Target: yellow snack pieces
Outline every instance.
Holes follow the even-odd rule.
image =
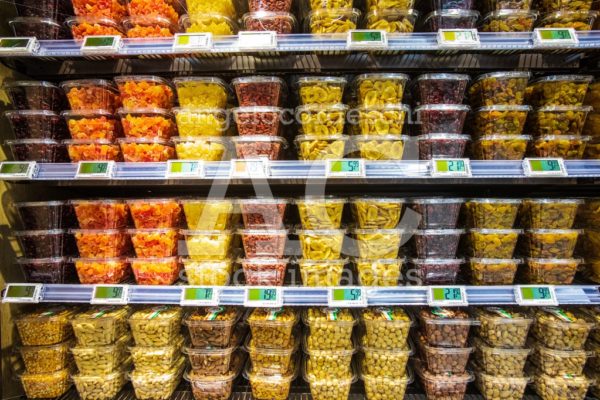
[[[210,136],[221,136],[225,134],[227,130],[227,119],[225,114],[221,109],[209,110],[180,110],[176,115],[176,120],[180,137],[185,138],[189,137]]]
[[[403,207],[403,200],[395,201],[391,199],[388,201],[377,199],[366,199],[357,199],[353,201],[352,206],[353,216],[359,227],[365,229],[388,229],[395,228],[399,222]]]
[[[188,11],[189,15],[214,14],[220,14],[228,17],[234,20],[237,16],[236,9],[233,0],[188,0],[187,3]]]
[[[367,107],[358,109],[358,133],[365,135],[401,135],[403,130],[406,114],[406,110],[397,107],[389,108],[388,107],[382,108],[370,108]]]
[[[403,140],[399,138],[389,139],[385,139],[376,137],[370,138],[365,137],[362,139],[357,141],[357,146],[360,152],[360,157],[369,160],[400,160],[403,158],[404,146]]]
[[[353,9],[323,9],[311,15],[310,22],[309,24],[311,33],[319,34],[320,33],[343,33],[353,29],[356,29],[357,25],[356,23],[357,17],[354,18]]]
[[[299,88],[299,93],[302,104],[334,104],[342,102],[343,88],[338,85],[333,85],[322,82],[315,82],[308,84],[304,84]]]
[[[345,145],[346,139],[340,136],[336,138],[318,137],[309,137],[299,138],[298,141],[299,158],[302,160],[312,160],[335,159],[339,159],[344,157]]]
[[[401,275],[401,268],[403,264],[403,260],[401,259],[383,260],[379,259],[372,260],[364,259],[358,259],[354,262],[358,271],[360,284],[364,286],[397,286],[399,280]]]
[[[332,230],[310,231],[306,230],[299,232],[299,237],[304,258],[314,260],[332,260],[339,259],[340,257],[344,234],[344,230]]]
[[[331,228],[336,229],[340,227],[344,202],[343,200],[324,199],[322,200],[298,200],[297,204],[302,225],[306,229],[326,229]]]
[[[231,220],[233,209],[233,202],[227,200],[210,202],[202,200],[185,200],[183,204],[184,213],[187,221],[188,228],[194,230],[220,230],[227,229]]]
[[[214,233],[209,231],[205,233],[191,233],[186,235],[185,239],[190,259],[201,260],[224,260],[228,258],[232,239],[232,235],[229,231],[221,232],[214,231]]]
[[[300,272],[303,284],[305,286],[313,287],[318,286],[335,286],[339,285],[343,271],[345,260],[314,260],[302,259],[304,260],[299,260]]]
[[[363,229],[355,231],[358,248],[360,258],[372,259],[377,258],[389,259],[397,257],[400,245],[402,235],[400,230],[361,230]]]
[[[403,10],[412,9],[414,5],[414,0],[367,0],[367,6],[368,10],[380,9],[401,9]]]
[[[188,281],[190,285],[203,285],[224,286],[228,284],[230,276],[232,272],[232,261],[230,260],[215,261],[209,260],[184,260],[183,263]]]
[[[346,114],[346,108],[341,105],[329,108],[317,107],[302,107],[299,109],[300,119],[302,130],[305,135],[318,136],[340,135],[343,134]]]
[[[192,141],[186,141],[180,142],[175,145],[178,159],[202,160],[207,161],[219,161],[223,160],[226,150],[226,146],[222,143],[210,140],[197,139]]]
[[[186,30],[187,33],[200,33],[209,32],[215,35],[234,35],[236,32],[232,28],[232,26],[223,19],[218,19],[209,17],[207,18],[199,18],[192,21],[190,25]]]
[[[397,104],[402,102],[404,91],[405,79],[365,78],[358,83],[358,97],[361,104],[365,106],[370,106],[390,104]]]
[[[220,84],[207,82],[185,81],[187,82],[180,82],[177,86],[177,91],[180,105],[183,107],[209,107],[224,108],[227,104],[227,92]]]
[[[392,15],[387,16],[369,15],[367,18],[366,28],[368,29],[383,30],[390,33],[410,33],[414,31],[414,24],[410,19],[403,15]]]
[[[352,8],[352,0],[310,0],[310,5],[311,9],[325,9],[346,8]]]

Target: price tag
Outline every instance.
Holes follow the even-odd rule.
[[[244,50],[272,50],[277,48],[277,33],[274,31],[240,31],[238,34],[238,48]]]
[[[441,47],[471,47],[480,45],[480,40],[477,29],[439,29],[437,37],[438,45]]]
[[[37,38],[33,37],[14,37],[10,38],[0,38],[0,54],[5,55],[11,55],[9,54],[19,55],[34,54],[38,52],[40,47],[40,43],[38,42]]]
[[[41,299],[42,284],[8,284],[5,291],[3,298],[3,302],[8,303],[38,303]]]
[[[364,177],[366,176],[364,159],[350,159],[334,160],[330,159],[326,161],[326,169],[325,174],[327,178],[342,177]]]
[[[450,178],[457,177],[468,177],[472,176],[471,172],[470,163],[469,159],[433,159],[431,162],[431,176],[436,177],[446,177]]]
[[[522,164],[525,176],[530,177],[562,176],[563,177],[568,175],[563,158],[525,158]]]
[[[218,306],[219,304],[221,289],[217,287],[182,286],[180,305],[183,306]]]
[[[534,46],[541,47],[546,47],[570,45],[575,46],[578,44],[578,38],[574,28],[535,28],[533,36]]]
[[[183,178],[201,178],[205,177],[205,168],[204,161],[198,160],[170,160],[167,162],[166,179]]]
[[[466,290],[465,286],[432,286],[428,288],[428,305],[434,307],[445,307],[464,306],[468,306]]]
[[[90,304],[119,304],[123,305],[128,303],[129,285],[95,285],[94,288],[91,299]]]
[[[105,35],[99,36],[96,35],[92,36],[85,36],[82,43],[81,47],[81,51],[83,54],[88,53],[101,53],[105,54],[118,53],[121,48],[123,44],[121,37],[116,35]]]
[[[211,50],[213,44],[213,40],[212,33],[195,33],[191,34],[189,33],[183,34],[179,33],[175,35],[173,43],[173,50],[180,51],[207,51]]]
[[[552,305],[556,306],[559,304],[556,296],[555,287],[551,285],[517,285],[515,288],[515,299],[517,304],[523,306],[543,306]]]
[[[244,302],[244,306],[247,307],[274,308],[278,308],[283,306],[283,289],[280,287],[245,287]]]
[[[387,33],[382,30],[349,30],[347,36],[347,49],[380,49],[388,47]]]
[[[230,178],[247,178],[260,177],[265,178],[268,174],[268,159],[232,159],[231,161]]]
[[[366,307],[368,302],[366,290],[361,287],[336,287],[328,289],[328,307]]]
[[[89,161],[82,161],[78,163],[77,172],[76,170],[75,179],[108,179],[112,178],[114,172],[115,166],[115,161],[101,161],[97,162]]]
[[[2,162],[0,165],[0,179],[31,179],[36,176],[39,168],[36,162]]]

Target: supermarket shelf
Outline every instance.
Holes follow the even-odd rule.
[[[396,287],[367,287],[368,306],[387,305],[394,305],[417,306],[427,305],[427,286],[400,286]],[[151,286],[129,285],[129,304],[179,304],[181,296],[182,286]],[[42,286],[41,295],[41,302],[82,303],[89,303],[91,299],[94,285],[62,284],[48,284]],[[466,292],[469,305],[508,305],[515,304],[514,286],[467,286]],[[326,288],[320,287],[283,287],[283,299],[284,305],[295,306],[312,306],[327,305],[328,292]],[[600,295],[599,286],[593,285],[571,285],[569,286],[556,286],[556,293],[559,304],[600,305]],[[228,286],[222,288],[220,300],[222,305],[244,305],[244,286]]]

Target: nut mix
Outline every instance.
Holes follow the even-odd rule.
[[[361,14],[360,11],[354,8],[334,8],[332,9],[315,9],[311,11],[306,19],[306,26],[305,31],[315,34],[336,33],[343,33],[356,28]]]
[[[336,229],[340,228],[345,199],[329,197],[307,197],[294,200],[297,205],[301,223],[304,229]]]
[[[433,73],[431,74],[424,74],[417,77],[415,89],[418,95],[419,100],[421,104],[461,104],[463,100],[467,85],[470,79],[468,75],[458,74]]]
[[[401,276],[401,270],[404,262],[404,258],[388,259],[363,259],[357,258],[354,262],[358,275],[359,284],[363,286],[397,286]]]
[[[308,382],[313,399],[346,399],[349,395],[351,385],[357,378],[351,374],[349,374],[343,378],[329,378],[331,377],[322,378],[316,374],[306,371],[305,372],[304,380]]]
[[[453,309],[435,307],[427,309],[421,309],[418,314],[421,322],[421,329],[429,346],[455,347],[464,347],[467,341],[471,325],[475,322],[466,312],[460,309]]]
[[[473,338],[472,343],[475,348],[474,357],[476,364],[482,368],[486,374],[496,376],[515,377],[519,377],[523,376],[523,372],[528,356],[532,351],[527,348],[522,349],[520,348],[513,349],[497,348],[488,346],[484,341],[478,338]]]
[[[122,365],[126,358],[126,346],[131,339],[131,335],[124,335],[113,344],[98,346],[83,346],[79,345],[75,347],[71,348],[77,367],[81,374],[88,375],[96,375],[107,374],[116,370]]]
[[[389,198],[355,198],[351,200],[354,219],[357,223],[359,228],[364,229],[388,229],[395,228],[399,223],[405,200],[400,198]]]
[[[192,343],[194,347],[201,348],[216,347],[223,348],[229,345],[235,325],[241,316],[240,310],[232,307],[207,307],[198,309],[186,316],[183,322],[188,327]]]
[[[299,238],[303,257],[310,260],[336,260],[340,258],[343,243],[346,230],[342,229],[322,229],[320,230],[297,230],[296,232]]]
[[[579,376],[565,375],[557,377],[549,376],[545,374],[537,373],[534,376],[534,387],[538,395],[544,400],[555,399],[566,399],[570,398],[577,399],[584,399],[590,385],[593,382],[584,375]]]
[[[458,246],[461,236],[465,231],[461,229],[428,229],[426,230],[417,230],[413,231],[414,245],[414,250],[417,258],[450,258],[455,257],[458,249]]]
[[[507,259],[512,257],[519,235],[522,231],[518,229],[471,229],[468,233],[469,244],[468,244],[470,255],[477,258],[489,257],[490,258],[500,258]]]
[[[357,353],[355,348],[346,349],[324,350],[317,350],[311,349],[305,344],[304,350],[306,361],[306,371],[312,375],[319,379],[326,379],[331,378],[336,379],[348,376],[351,372],[351,365],[353,354]],[[311,338],[310,335],[306,337]]]
[[[486,399],[507,400],[518,400],[522,399],[526,388],[530,379],[527,377],[500,377],[480,372],[477,375],[476,383],[479,390]]]
[[[295,140],[298,151],[298,158],[302,160],[314,160],[337,159],[345,158],[346,153],[346,143],[348,140],[348,136],[338,135],[316,136],[302,135],[298,135]]]
[[[361,311],[362,320],[365,328],[365,333],[362,340],[363,346],[380,349],[405,349],[409,331],[412,321],[408,314],[401,307],[377,307],[365,309]]]
[[[349,309],[311,307],[307,309],[303,316],[303,321],[309,328],[310,334],[306,337],[306,341],[309,350],[328,350],[349,349],[353,348],[352,337],[353,328],[357,322],[356,318]]]
[[[263,374],[254,371],[250,363],[248,363],[244,372],[244,377],[246,377],[250,383],[253,398],[259,400],[284,400],[288,399],[292,381],[297,377],[297,365],[292,365],[292,368],[284,374],[278,374],[274,375],[270,374]]]
[[[470,87],[468,91],[471,103],[473,107],[489,106],[496,105],[520,105],[524,103],[528,80],[530,76],[530,72],[514,72],[496,72],[480,75]],[[501,132],[492,132],[496,134]]]
[[[71,386],[71,383],[69,378],[71,371],[68,367],[57,372],[36,374],[27,372],[20,375],[21,383],[23,387],[26,397],[32,399],[43,399],[59,397],[68,391]]]
[[[70,322],[74,315],[74,311],[59,306],[57,307],[48,307],[40,308],[35,311],[21,315],[15,318],[15,323],[23,345],[28,346],[54,345],[63,342],[71,337],[72,333]]]
[[[556,157],[566,159],[582,159],[586,147],[586,143],[591,139],[587,136],[562,135],[560,136],[553,135],[549,135],[538,138],[532,142],[528,151],[532,156],[539,157]]]
[[[511,10],[505,9],[492,12],[485,16],[485,17],[479,28],[483,32],[532,32],[538,14],[535,12],[524,10]]]
[[[521,262],[521,259],[503,259],[481,258],[471,258],[468,263],[471,284],[476,285],[509,285],[513,284],[518,267]]]
[[[298,96],[301,104],[321,104],[328,105],[342,103],[344,89],[348,80],[342,77],[326,76],[303,76],[296,81]]]
[[[521,224],[527,228],[536,229],[569,229],[573,226],[579,205],[584,201],[577,199],[524,199],[521,211]]]
[[[540,372],[551,376],[572,375],[582,375],[585,364],[590,354],[587,350],[575,350],[565,351],[550,349],[538,344],[534,348],[531,358],[531,362],[536,365]]]
[[[572,283],[578,267],[582,260],[576,259],[540,259],[530,258],[526,260],[524,274],[525,278],[528,283],[542,284],[567,285]]]
[[[450,283],[450,284],[455,283],[461,264],[465,261],[462,259],[455,259],[433,258],[420,259],[412,258],[410,262],[408,271],[414,271],[415,277],[420,279],[422,285]]]
[[[126,383],[125,372],[121,371],[115,371],[104,374],[83,375],[82,373],[75,375],[71,375],[71,378],[75,384],[79,397],[83,400],[110,400],[116,397]]]
[[[474,142],[473,147],[472,155],[474,159],[483,160],[519,160],[523,159],[526,153],[531,136],[527,135],[521,135],[517,136],[509,135],[491,135],[489,136],[484,136]]]
[[[131,353],[136,370],[142,372],[159,372],[170,369],[180,358],[182,348],[184,341],[183,336],[179,335],[172,340],[170,344],[158,347],[150,346],[139,346],[129,347],[129,352]]]
[[[290,34],[294,32],[297,24],[294,15],[288,12],[280,12],[261,11],[257,12],[252,12],[244,14],[243,19],[243,24],[246,31],[274,31],[280,34]]]
[[[354,229],[352,232],[357,242],[358,251],[360,258],[364,258],[368,259],[379,258],[388,259],[397,257],[400,246],[403,242],[403,235],[406,235],[406,231],[401,229]]]
[[[232,346],[228,348],[197,348],[185,347],[183,352],[188,355],[191,365],[192,371],[201,375],[206,375],[213,376],[224,375],[229,371],[233,361],[233,355],[238,346]]]
[[[537,27],[544,28],[572,28],[577,31],[587,31],[592,30],[597,16],[598,15],[596,11],[558,11],[546,15],[537,25]]]
[[[288,348],[293,339],[292,334],[293,328],[298,320],[297,312],[291,308],[280,308],[274,309],[258,308],[253,310],[247,319],[255,346],[262,348]]]
[[[581,312],[576,309],[570,310],[557,307],[543,307],[535,310],[535,322],[533,326],[533,334],[542,345],[549,348],[559,350],[578,350],[582,349],[587,339],[589,332],[595,325],[592,319],[588,315]]]
[[[587,115],[592,109],[590,106],[546,106],[537,109],[529,115],[527,128],[527,132],[535,136],[558,135],[580,135],[583,130]]]
[[[153,371],[143,371],[134,370],[128,375],[131,381],[134,389],[136,398],[140,400],[168,400],[172,395],[179,383],[185,367],[185,357],[181,356],[179,360],[169,369],[163,369],[159,372]]]
[[[284,284],[287,266],[289,259],[285,258],[265,257],[258,258],[247,258],[238,260],[238,263],[242,265],[242,267],[247,285],[266,286],[281,286]]]
[[[317,286],[339,286],[344,268],[347,261],[346,259],[328,259],[322,260],[300,259],[298,262],[303,285],[312,287]]]
[[[353,138],[353,142],[360,152],[360,157],[367,160],[402,160],[404,153],[404,144],[406,139],[393,135],[383,136],[379,135],[373,136],[357,136]]]
[[[465,120],[470,110],[469,106],[458,104],[454,105],[450,104],[429,104],[420,106],[415,109],[416,123],[420,132],[425,135],[442,133],[453,134],[458,134],[462,133]]]
[[[528,114],[531,110],[531,106],[515,105],[490,105],[477,108],[474,112],[474,118],[472,122],[472,127],[475,135],[479,136],[498,135],[521,135],[524,129]]]
[[[284,374],[293,367],[292,363],[294,354],[298,348],[299,342],[298,338],[295,337],[289,348],[281,349],[269,349],[256,347],[253,342],[251,337],[249,335],[245,343],[245,349],[248,353],[254,370],[259,373],[264,374]]]
[[[97,306],[76,314],[71,321],[72,327],[77,340],[78,345],[87,347],[92,346],[102,346],[112,344],[128,332],[127,319],[131,311],[129,307]]]
[[[67,341],[56,345],[44,346],[23,346],[19,348],[20,353],[27,372],[32,374],[51,373],[56,372],[69,366],[69,347],[73,344]]]
[[[519,348],[524,346],[527,339],[528,332],[533,320],[530,315],[525,312],[515,309],[495,307],[474,308],[474,317],[478,320],[479,324],[475,329],[478,335],[489,345],[493,347],[508,348]]]
[[[209,376],[193,371],[187,371],[183,378],[190,382],[193,396],[197,400],[228,400],[233,390],[233,382],[237,377],[243,365],[244,357],[238,352],[234,352],[231,369],[225,375]]]
[[[282,11],[289,12],[293,1],[290,0],[248,0],[248,6],[251,11]]]
[[[395,135],[399,136],[402,134],[406,117],[410,110],[408,106],[401,104],[388,104],[379,106],[363,106],[353,110],[358,112],[357,119],[357,124],[352,127],[355,134],[376,136],[379,135],[385,136],[390,135]]]
[[[417,340],[421,359],[428,371],[434,374],[443,374],[445,373],[460,374],[464,373],[471,353],[474,349],[470,347],[448,348],[431,346],[427,345],[425,338],[421,335]]]
[[[389,104],[401,104],[404,94],[404,89],[409,79],[408,75],[397,73],[392,74],[388,73],[371,73],[360,75],[356,77],[353,83],[354,87],[354,91],[359,104],[364,107],[379,106],[383,106]]]
[[[414,198],[409,200],[408,207],[413,211],[419,215],[418,228],[423,229],[439,228],[440,229],[451,229],[455,228],[463,201],[465,199],[455,198]]]
[[[418,145],[419,159],[422,160],[429,160],[435,158],[461,158],[464,154],[467,143],[470,139],[470,135],[452,134],[430,134],[426,135],[420,135],[416,137]]]
[[[434,374],[428,371],[422,364],[415,362],[417,372],[421,379],[427,398],[432,399],[447,399],[452,400],[465,398],[464,396],[468,382],[472,381],[473,377],[467,372],[460,374],[450,374],[446,373],[442,374]]]
[[[362,372],[375,377],[396,378],[405,376],[409,357],[413,353],[412,349],[408,347],[401,349],[381,349],[366,347],[362,346],[362,357],[361,361],[362,365]]]
[[[403,398],[408,384],[412,381],[412,376],[406,376],[398,378],[391,378],[371,376],[365,373],[361,374],[361,378],[364,382],[366,396],[370,399],[393,400]]]
[[[181,322],[182,312],[181,307],[159,306],[141,309],[132,314],[129,319],[130,328],[137,346],[148,346],[153,347],[168,346],[179,333]]]
[[[567,259],[572,257],[579,236],[580,230],[568,229],[536,229],[534,230],[526,230],[523,239],[523,253],[532,258],[556,258]]]

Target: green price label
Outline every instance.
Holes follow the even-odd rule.
[[[103,174],[107,173],[109,167],[109,163],[82,163],[79,172],[82,174]]]
[[[27,163],[3,163],[0,167],[0,174],[25,174],[27,173],[29,168],[29,164]]]
[[[552,172],[561,171],[561,167],[558,160],[531,160],[530,165],[531,171],[536,172]]]
[[[248,300],[253,301],[277,301],[277,291],[274,289],[263,289],[253,288],[248,290]]]
[[[540,33],[542,39],[545,40],[571,40],[572,36],[570,31],[566,29],[556,29],[554,30],[541,30]]]
[[[449,161],[451,160],[435,160],[436,166],[438,172],[466,172],[466,166],[464,160]]]
[[[94,299],[120,299],[123,295],[123,287],[111,287],[104,286],[100,287],[97,287],[95,292]]]
[[[333,289],[333,300],[338,301],[360,301],[362,297],[362,289]]]
[[[381,42],[383,39],[382,33],[379,31],[355,31],[351,33],[351,42]]]
[[[30,286],[20,285],[16,286],[10,285],[8,288],[6,295],[7,298],[33,298],[36,290],[36,286]]]
[[[475,41],[475,38],[473,32],[469,31],[444,31],[444,40],[451,42],[474,41]]]
[[[462,294],[460,288],[433,288],[433,300],[438,301],[462,301]]]
[[[341,160],[339,161],[335,161],[331,163],[331,171],[339,173],[348,172],[358,172],[360,169],[360,165],[359,161],[355,160]]]
[[[84,47],[111,47],[114,45],[115,41],[115,37],[107,36],[105,37],[86,37],[84,44]]]
[[[3,48],[25,48],[29,45],[30,39],[12,38],[3,38],[5,39],[0,40],[0,47]]]
[[[186,35],[179,35],[177,39],[177,45],[185,46],[190,44],[190,36]]]
[[[183,161],[181,162],[171,162],[170,165],[170,173],[187,174],[196,172],[198,169],[198,162],[187,162]]]
[[[547,300],[552,299],[552,296],[549,287],[521,287],[521,296],[523,300]]]
[[[186,288],[185,290],[184,299],[192,301],[195,300],[212,300],[214,292],[212,288]]]

